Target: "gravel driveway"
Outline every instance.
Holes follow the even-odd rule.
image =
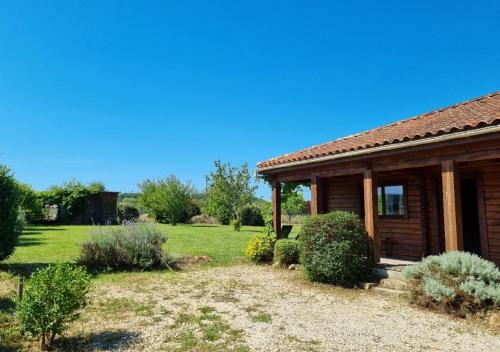
[[[158,275],[136,282],[121,281],[100,283],[93,291],[94,303],[82,316],[82,322],[72,327],[71,335],[90,336],[85,349],[164,351],[370,351],[500,351],[500,336],[480,323],[457,319],[411,306],[404,300],[369,291],[344,289],[307,283],[299,273],[265,266],[240,266],[188,271],[166,277]]]

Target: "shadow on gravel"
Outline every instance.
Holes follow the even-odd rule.
[[[71,337],[59,337],[54,343],[54,347],[53,351],[85,351],[94,350],[105,351],[120,350],[139,340],[139,333],[122,330],[116,330],[114,331],[107,331]]]

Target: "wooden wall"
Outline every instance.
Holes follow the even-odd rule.
[[[405,218],[390,218],[378,217],[378,229],[382,243],[382,252],[386,254],[388,245],[392,244],[392,255],[419,258],[423,255],[423,241],[421,207],[421,194],[420,187],[421,181],[420,176],[413,175],[412,173],[402,173],[402,174],[379,178],[379,182],[390,181],[402,182],[406,184],[407,196],[407,206],[408,216]]]
[[[382,183],[386,181],[401,181],[407,184],[408,217],[400,219],[378,218],[378,229],[382,243],[381,249],[383,254],[387,256],[386,247],[388,238],[392,243],[393,255],[416,258],[420,258],[425,255],[438,254],[444,250],[442,242],[442,213],[439,208],[442,204],[439,188],[441,181],[439,168],[420,171],[409,171],[397,173],[380,173],[378,182]],[[486,220],[487,246],[490,260],[500,266],[500,160],[463,164],[461,172],[475,171],[482,178],[483,186],[484,208]],[[363,215],[362,204],[362,179],[360,175],[327,178],[324,182],[325,204],[326,211],[339,210],[351,211]]]
[[[392,180],[402,181],[406,184],[408,205],[408,216],[402,219],[386,218],[378,218],[378,229],[382,243],[381,250],[383,254],[387,254],[385,246],[390,244],[392,248],[392,255],[416,258],[421,258],[423,251],[422,226],[420,195],[420,178],[409,173],[405,173],[396,175],[392,174],[378,180],[381,182]],[[362,180],[361,176],[350,176],[348,177],[338,177],[330,178],[325,180],[326,206],[326,211],[340,210],[349,211],[362,214]]]
[[[361,215],[362,205],[361,197],[362,185],[362,180],[361,176],[352,176],[350,177],[337,177],[326,179],[324,184],[326,195],[325,199],[327,211],[338,210],[353,212]]]
[[[488,237],[488,245],[490,260],[494,262],[498,265],[500,265],[500,162],[495,162],[483,167],[483,180],[486,220],[486,225]]]

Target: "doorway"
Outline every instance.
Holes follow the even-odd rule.
[[[481,243],[478,199],[478,193],[477,178],[466,178],[461,180],[461,194],[462,216],[463,238],[465,251],[481,255]]]

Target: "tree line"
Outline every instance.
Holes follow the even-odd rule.
[[[237,231],[243,225],[263,225],[272,221],[271,202],[256,198],[257,181],[252,178],[246,163],[240,166],[214,161],[214,170],[207,175],[207,183],[204,192],[197,191],[190,182],[183,182],[173,175],[158,179],[147,179],[139,184],[139,193],[124,194],[118,207],[125,207],[132,220],[146,213],[157,221],[172,224],[182,223],[202,214],[212,218],[220,224],[232,224]],[[49,208],[56,205],[62,223],[70,220],[87,209],[93,196],[106,190],[104,184],[97,182],[85,184],[76,180],[71,180],[60,185],[52,186],[43,191],[36,191],[29,185],[17,181],[8,166],[0,165],[0,260],[10,256],[24,225],[47,221]],[[282,209],[284,214],[290,216],[308,213],[307,203],[304,199],[300,184],[285,184],[282,189]]]

